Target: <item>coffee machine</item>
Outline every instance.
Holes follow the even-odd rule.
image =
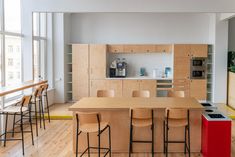
[[[123,59],[121,61],[118,57],[115,61],[113,61],[110,67],[109,71],[110,77],[126,77],[127,75],[127,64],[125,58],[121,58]]]

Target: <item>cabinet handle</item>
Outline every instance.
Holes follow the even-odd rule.
[[[92,80],[90,86],[92,87]]]

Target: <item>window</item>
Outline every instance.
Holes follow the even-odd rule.
[[[47,49],[46,45],[47,39],[46,41],[47,31],[46,27],[47,25],[47,13],[33,13],[33,39],[34,37],[33,46],[33,61],[34,79],[41,78],[45,78],[45,61],[46,49]]]
[[[22,60],[21,49],[21,42],[22,38],[21,29],[21,0],[0,0],[0,82],[2,86],[9,86],[14,85],[18,83],[21,83],[22,79],[21,60]],[[10,94],[4,97],[5,101],[7,101],[14,98],[15,96],[19,96],[22,92],[18,92],[16,93]]]

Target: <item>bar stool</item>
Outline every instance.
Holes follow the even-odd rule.
[[[150,97],[150,92],[147,90],[134,90],[132,93],[132,97]]]
[[[115,94],[114,90],[98,90],[97,93],[97,97],[114,97],[115,95]]]
[[[184,152],[186,155],[186,148],[190,156],[190,129],[189,114],[189,110],[187,109],[172,108],[168,108],[167,110],[166,108],[166,115],[165,119],[163,123],[163,131],[164,149],[164,153],[166,153],[166,157],[168,156],[168,143],[184,143]],[[184,127],[184,141],[169,141],[168,134],[169,129],[171,128],[175,128],[177,127]],[[188,140],[187,137],[187,132],[188,134]]]
[[[185,97],[185,92],[183,91],[168,91],[167,96],[170,97]]]
[[[133,152],[133,143],[151,143],[152,145],[152,157],[154,156],[154,123],[153,119],[154,119],[153,109],[141,108],[132,108],[134,109],[130,109],[130,135],[129,152],[129,157],[131,157],[131,153]],[[133,140],[133,127],[149,127],[149,125],[152,132],[152,137],[151,141],[135,140]]]
[[[78,156],[78,137],[82,132],[87,134],[87,143],[88,145],[86,149],[82,153],[79,157],[83,156],[88,150],[88,156],[90,156],[90,149],[98,149],[98,157],[100,157],[100,150],[106,150],[105,157],[109,152],[109,156],[111,157],[111,130],[109,125],[108,122],[101,121],[101,116],[99,113],[95,112],[85,113],[87,112],[78,112],[76,115],[77,126],[76,133],[76,157]],[[100,145],[100,137],[101,135],[107,128],[109,132],[109,148],[102,148]],[[97,133],[98,139],[98,147],[94,147],[89,145],[89,134],[92,133]]]
[[[31,111],[31,100],[32,96],[30,95],[27,96],[23,96],[23,97],[20,102],[12,106],[11,106],[4,108],[6,109],[0,110],[0,114],[6,115],[5,123],[5,127],[4,132],[0,137],[4,136],[4,139],[0,139],[0,141],[4,141],[4,148],[6,145],[6,141],[21,140],[22,142],[22,151],[24,156],[24,133],[31,133],[32,143],[32,145],[34,145],[33,132],[32,126]],[[13,120],[13,125],[20,125],[20,132],[15,132],[15,130],[11,131],[7,131],[8,121],[8,116],[10,115],[14,115],[14,120],[16,115],[20,116],[20,120],[16,122],[14,121]],[[21,138],[7,138],[7,134],[11,132],[14,137],[14,133],[21,133]],[[29,119],[30,131],[27,131],[23,128],[26,123],[24,123],[24,119],[28,119],[29,116]]]
[[[50,114],[48,100],[48,92],[47,91],[49,86],[46,82],[46,84],[44,84],[40,86],[43,90],[42,91],[43,97],[45,98],[46,102],[46,110],[47,111],[43,112],[48,114],[48,119],[50,124]]]
[[[34,111],[31,112],[34,112],[34,116],[36,127],[36,134],[38,137],[38,115],[39,113],[40,128],[42,127],[42,122],[43,120],[43,125],[45,130],[45,120],[44,113],[42,97],[43,88],[39,86],[39,87],[36,88],[33,94],[33,98],[31,102],[34,106]],[[38,109],[39,111],[36,110]]]

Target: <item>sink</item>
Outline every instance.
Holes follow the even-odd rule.
[[[202,106],[207,107],[211,107],[213,106],[209,103],[201,103]]]
[[[208,114],[209,117],[213,119],[222,118],[226,118],[221,114]]]
[[[206,109],[205,112],[214,112],[214,110],[208,109]]]

